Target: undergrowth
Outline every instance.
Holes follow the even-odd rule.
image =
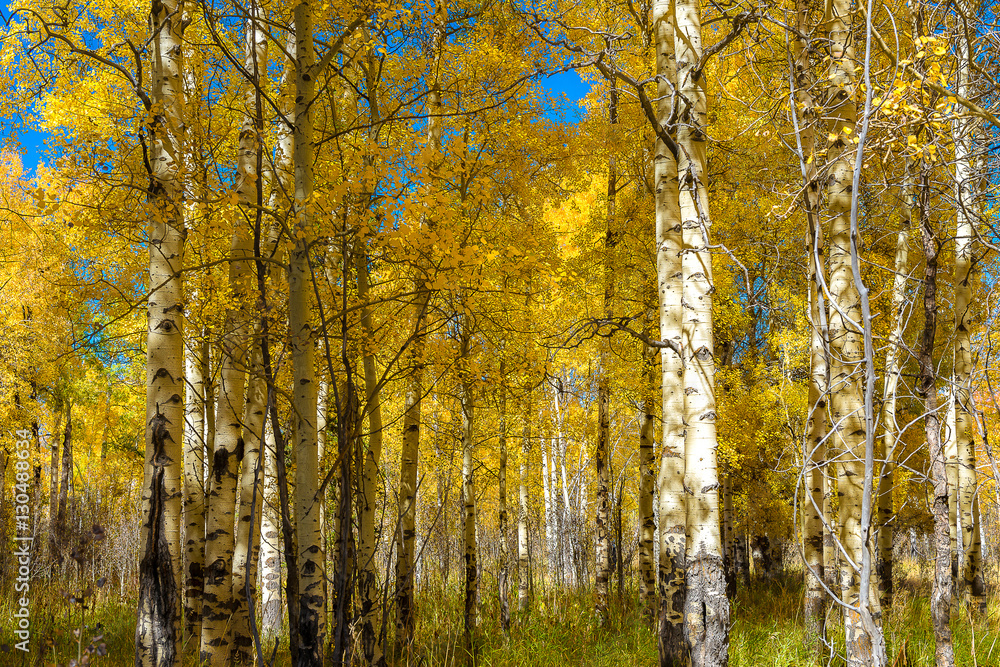
[[[474,665],[481,667],[553,667],[561,665],[588,667],[623,666],[654,667],[657,663],[657,648],[651,622],[644,616],[636,594],[612,603],[609,622],[603,627],[594,622],[591,590],[538,591],[530,614],[518,614],[516,594],[512,600],[512,625],[509,636],[500,631],[496,591],[483,590],[481,622],[473,638]],[[15,602],[10,596],[0,599],[0,663],[5,667],[66,666],[79,656],[87,656],[91,665],[124,666],[133,664],[135,599],[120,599],[107,590],[95,589],[81,602],[80,593],[47,591],[32,598],[32,631],[30,655],[12,649],[17,640],[11,620]],[[800,575],[791,573],[775,579],[741,586],[731,608],[730,667],[793,667],[814,665],[843,666],[843,632],[837,611],[829,611],[828,632],[832,648],[818,661],[807,644],[802,615],[803,588]],[[465,667],[473,663],[466,646],[462,621],[462,604],[459,589],[439,587],[419,591],[415,648],[408,656],[397,657],[394,664],[427,667]],[[891,667],[933,667],[934,643],[929,610],[929,585],[914,568],[904,573],[895,593],[893,608],[884,625]],[[994,598],[986,614],[970,614],[963,604],[952,621],[957,667],[1000,667],[1000,606]],[[275,667],[289,665],[286,648],[278,651]],[[270,658],[273,642],[267,642],[264,653]],[[386,623],[391,635],[393,622]]]

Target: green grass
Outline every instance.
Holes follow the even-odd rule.
[[[612,606],[609,624],[602,628],[593,622],[592,596],[588,589],[538,593],[532,612],[523,618],[514,611],[511,633],[505,638],[499,627],[497,598],[494,590],[483,590],[481,624],[475,636],[476,665],[481,667],[626,666],[652,667],[657,664],[655,637],[634,596]],[[772,581],[758,581],[740,589],[732,606],[732,629],[730,639],[730,666],[735,667],[794,667],[817,664],[807,645],[802,616],[803,590],[800,577],[792,573]],[[78,641],[73,632],[84,622],[90,629],[100,624],[108,656],[95,658],[92,665],[132,665],[135,609],[134,599],[121,600],[103,589],[81,620],[82,609],[54,592],[32,598],[32,655],[0,651],[0,666],[66,665],[77,656]],[[470,664],[463,635],[461,598],[456,588],[423,589],[418,596],[418,621],[415,652],[396,663],[432,667],[463,667]],[[885,628],[891,666],[899,667],[932,667],[934,643],[929,617],[929,583],[921,580],[913,567],[900,582]],[[971,618],[965,609],[952,622],[957,665],[961,667],[1000,667],[1000,605],[993,599],[988,612]],[[828,629],[835,654],[821,663],[833,667],[842,666],[843,634],[839,613],[830,611]],[[0,645],[11,645],[15,641],[11,625],[12,601],[8,596],[0,601]],[[279,651],[277,665],[288,665],[288,658]],[[84,647],[94,631],[84,631]]]

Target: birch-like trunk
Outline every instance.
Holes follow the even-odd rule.
[[[324,597],[325,567],[319,519],[320,506],[316,500],[319,487],[316,405],[317,395],[314,359],[314,338],[311,322],[311,289],[308,253],[312,232],[313,164],[314,158],[312,106],[315,100],[315,47],[313,39],[313,8],[309,2],[301,2],[294,7],[295,41],[295,102],[293,139],[294,191],[293,216],[294,243],[289,254],[288,274],[289,306],[289,349],[293,380],[292,407],[296,465],[295,476],[296,562],[298,577],[298,600],[289,600],[289,605],[297,605],[298,664],[303,667],[322,667],[325,639]]]
[[[278,508],[277,456],[275,439],[272,431],[268,428],[265,432],[263,475],[263,503],[260,528],[261,542],[260,561],[262,572],[262,595],[261,606],[262,626],[261,630],[262,638],[271,639],[280,634],[282,626],[282,606],[281,583],[282,561],[280,526],[280,513]]]
[[[361,649],[366,664],[378,667],[386,663],[376,628],[380,603],[378,595],[378,564],[376,560],[376,504],[382,475],[380,471],[382,440],[381,393],[374,352],[370,346],[366,346],[362,361],[365,383],[365,397],[364,415],[368,417],[368,447],[364,453],[360,487],[357,499],[359,529],[357,586],[360,622]],[[374,340],[376,335],[370,307],[369,263],[364,238],[360,238],[354,254],[358,296],[361,307],[361,324],[366,340]],[[369,103],[369,118],[372,128],[379,128],[378,85],[376,74],[379,64],[369,47],[364,60],[364,74]],[[375,184],[365,182],[366,201],[371,198]],[[365,155],[365,165],[374,169],[375,155]]]
[[[248,333],[252,336],[247,342],[251,374],[245,385],[245,399],[241,414],[244,448],[241,463],[239,501],[232,577],[231,664],[252,664],[254,660],[250,608],[256,598],[257,565],[260,547],[259,523],[263,498],[261,452],[266,405],[266,385],[263,375],[262,354],[251,324],[250,310],[248,306],[242,308]],[[258,23],[260,9],[255,1],[250,3],[244,29],[245,43],[244,67],[252,78],[245,97],[245,107],[240,135],[237,169],[239,202],[242,214],[239,224],[246,234],[243,266],[237,294],[245,290],[248,302],[252,289],[253,229],[260,227],[259,210],[263,205],[262,160],[260,145],[263,128],[262,105],[257,89],[260,78],[259,73],[267,68],[267,40]]]
[[[422,400],[424,389],[427,311],[430,299],[427,271],[429,267],[417,266],[413,289],[417,296],[414,303],[414,317],[415,325],[408,358],[411,373],[405,394],[399,489],[399,527],[397,531],[395,592],[397,616],[396,623],[396,643],[399,650],[409,650],[412,645],[415,621],[414,578],[416,501]],[[427,106],[427,144],[431,155],[429,173],[432,189],[440,178],[441,155],[443,142],[442,93],[440,82],[440,72],[445,40],[445,22],[448,15],[443,0],[436,0],[435,7],[432,72],[428,87]],[[430,230],[435,226],[433,218],[424,221]]]
[[[816,156],[816,135],[819,118],[819,109],[814,93],[816,81],[811,62],[812,53],[807,40],[812,33],[817,3],[810,0],[797,0],[797,32],[792,39],[796,113],[801,112],[797,122],[803,183],[803,206],[807,220],[806,246],[809,250],[807,264],[810,335],[810,369],[807,422],[803,456],[806,494],[802,501],[804,510],[802,537],[806,572],[805,621],[808,639],[818,655],[822,653],[825,640],[825,608],[824,570],[831,565],[824,563],[824,543],[823,508],[827,429],[828,371],[828,354],[826,340],[826,306],[821,285],[825,282],[824,240],[819,213],[821,195]]]
[[[254,637],[251,624],[251,605],[256,599],[257,570],[261,545],[261,532],[259,527],[264,495],[261,451],[266,409],[266,388],[259,345],[254,344],[251,377],[247,385],[246,403],[243,417],[245,450],[240,479],[240,498],[232,582],[234,603],[232,626],[232,647],[231,664],[252,664],[254,660]]]
[[[518,609],[522,617],[530,611],[530,573],[528,519],[529,519],[528,494],[529,459],[531,451],[531,421],[532,411],[531,390],[528,389],[525,401],[521,455],[519,469],[518,509],[518,522],[517,526],[518,540]]]
[[[654,449],[656,422],[657,379],[656,374],[656,349],[644,348],[644,368],[642,390],[642,408],[639,443],[639,545],[640,595],[644,612],[650,619],[655,618],[657,593],[654,548],[656,523],[653,506],[653,498],[655,482],[654,463]],[[651,284],[647,298],[647,308],[645,322],[645,334],[652,339],[656,338],[656,295],[655,284]]]
[[[681,666],[687,663],[688,647],[683,625],[686,590],[686,532],[687,500],[684,488],[685,462],[685,439],[682,340],[683,309],[682,304],[683,279],[682,268],[683,237],[679,199],[677,159],[659,137],[655,142],[654,165],[655,193],[655,215],[660,339],[674,343],[675,349],[661,348],[661,394],[662,438],[657,490],[660,537],[658,571],[659,606],[658,637],[659,663],[661,667]],[[663,130],[673,132],[670,124],[674,110],[670,100],[677,81],[675,50],[673,3],[668,0],[656,0],[651,8],[656,45],[657,97],[657,116]]]
[[[477,513],[474,468],[474,413],[475,407],[472,384],[470,378],[466,377],[462,379],[461,398],[462,422],[462,496],[461,500],[463,523],[464,585],[464,612],[463,616],[466,648],[474,656],[474,636],[478,623],[478,558],[476,524]],[[469,356],[469,335],[466,331],[463,335],[461,365],[464,366]],[[466,369],[462,368],[460,372],[467,374]]]
[[[973,605],[985,609],[985,589],[983,577],[980,540],[975,528],[977,524],[974,507],[978,486],[974,435],[975,427],[972,402],[973,386],[972,381],[973,363],[971,332],[973,313],[972,285],[975,262],[975,219],[977,214],[973,186],[976,177],[973,168],[973,139],[977,123],[973,118],[955,117],[951,126],[955,155],[956,218],[955,274],[954,375],[956,421],[955,433],[958,467],[958,498],[959,522],[962,532],[962,558],[958,565],[958,579]],[[969,43],[961,36],[956,43],[956,74],[957,92],[968,99],[973,93],[969,84]]]
[[[703,72],[696,71],[702,58],[700,3],[695,0],[676,0],[675,5],[675,47],[679,96],[683,100],[676,137],[680,149],[677,169],[684,249],[682,261],[683,285],[684,416],[687,428],[685,440],[685,485],[689,491],[687,526],[687,593],[684,606],[686,631],[693,667],[713,667],[728,662],[729,605],[726,590],[719,519],[716,421],[715,368],[712,309],[713,278],[711,253],[707,248],[711,223],[708,201],[707,132],[708,102]]]
[[[828,103],[829,130],[827,198],[831,227],[829,239],[830,274],[829,289],[833,302],[829,308],[831,419],[834,428],[831,461],[836,462],[840,503],[840,542],[845,554],[840,567],[840,587],[842,599],[850,606],[844,608],[847,663],[849,667],[867,665],[874,641],[864,626],[861,613],[857,609],[862,605],[860,573],[863,548],[862,510],[866,430],[862,392],[862,361],[864,357],[862,335],[857,323],[862,321],[860,294],[854,280],[851,260],[850,213],[852,203],[853,151],[857,111],[854,97],[856,88],[855,60],[851,27],[851,6],[849,0],[833,0],[828,7],[827,35],[829,42],[831,88]]]
[[[59,496],[55,530],[57,543],[61,546],[66,542],[68,520],[67,515],[68,503],[73,489],[73,434],[72,403],[67,401],[61,460]]]
[[[149,111],[145,137],[150,181],[148,196],[149,280],[148,284],[145,455],[140,542],[142,554],[139,570],[139,596],[135,643],[135,667],[165,667],[180,664],[181,548],[184,394],[183,321],[184,302],[182,276],[185,232],[182,205],[181,149],[184,131],[182,79],[183,3],[179,0],[153,3],[149,16]]]
[[[609,620],[608,600],[610,571],[609,555],[610,550],[609,460],[610,398],[610,339],[602,338],[600,342],[600,353],[598,387],[598,431],[594,456],[597,487],[596,491],[597,507],[595,533],[595,591],[594,606],[597,623],[603,627]],[[606,229],[604,248],[604,290],[603,313],[605,318],[611,318],[614,298],[614,255],[617,239],[615,228],[615,207],[617,191],[617,165],[613,152],[608,159]],[[618,121],[618,91],[615,79],[609,76],[609,132],[614,134]]]
[[[281,586],[284,555],[280,503],[278,456],[284,456],[284,452],[279,452],[274,431],[269,426],[265,431],[263,502],[260,531],[261,539],[260,561],[262,572],[262,637],[272,638],[280,634],[282,627],[282,597]],[[282,116],[276,124],[274,171],[270,174],[271,190],[268,207],[272,210],[290,210],[291,203],[287,196],[294,188],[293,135],[291,130],[294,114],[292,103],[295,74],[295,61],[286,57],[279,85],[281,93],[279,100]],[[272,257],[278,241],[277,224],[268,229],[267,250],[262,253]],[[294,24],[286,35],[286,53],[295,54]],[[270,341],[262,337],[258,345],[270,348]]]
[[[893,557],[892,553],[893,535],[893,479],[896,466],[896,449],[900,431],[896,418],[896,395],[902,372],[900,353],[903,348],[902,338],[905,327],[906,284],[908,276],[908,249],[911,218],[912,188],[905,187],[903,197],[900,226],[897,236],[895,263],[895,273],[892,292],[892,312],[895,320],[886,355],[886,367],[883,394],[883,436],[881,440],[881,457],[883,461],[878,490],[878,534],[876,572],[878,579],[879,601],[883,615],[888,615],[893,595]]]
[[[958,504],[959,472],[958,445],[956,436],[957,412],[954,385],[948,391],[946,415],[944,429],[944,441],[943,448],[945,459],[945,472],[948,484],[948,510],[949,544],[951,567],[951,574],[953,581],[952,593],[953,597],[951,601],[953,613],[957,613],[957,600],[959,584],[959,571],[958,567],[960,546],[959,541],[960,536],[959,523],[960,516]]]
[[[923,275],[923,305],[924,323],[918,351],[919,374],[916,391],[923,402],[925,433],[929,449],[933,490],[932,512],[934,523],[935,566],[931,600],[931,614],[935,640],[935,663],[937,667],[953,667],[955,663],[950,625],[951,603],[954,595],[948,522],[948,485],[943,447],[940,437],[936,377],[933,355],[937,319],[937,267],[939,248],[937,239],[931,226],[929,206],[930,202],[929,167],[923,163],[920,176],[919,206],[925,265]]]
[[[200,643],[204,561],[205,553],[205,485],[204,481],[206,409],[206,380],[209,374],[208,361],[208,343],[204,340],[195,340],[189,345],[186,363],[186,375],[187,389],[184,458],[185,559],[184,600],[185,638],[196,646]]]
[[[248,84],[244,96],[245,110],[241,127],[237,159],[237,188],[241,213],[234,226],[229,261],[230,300],[222,340],[222,353],[210,490],[207,501],[204,596],[200,659],[203,664],[222,667],[238,656],[244,660],[249,658],[249,640],[246,620],[235,620],[234,614],[245,602],[245,593],[235,591],[234,573],[236,498],[241,466],[247,451],[243,422],[246,397],[247,370],[252,342],[249,307],[252,284],[252,221],[259,205],[258,146],[260,129],[257,119],[256,87]],[[244,66],[254,78],[266,55],[266,41],[251,17],[245,28],[246,49]],[[251,15],[256,16],[256,9],[251,6]],[[238,615],[245,617],[245,610]]]
[[[508,531],[509,524],[507,502],[507,467],[508,462],[507,439],[507,410],[506,381],[503,364],[501,364],[501,376],[503,384],[499,388],[500,393],[499,402],[500,413],[499,421],[498,511],[499,552],[498,563],[498,592],[500,625],[502,632],[506,635],[510,633],[509,584],[509,564]]]

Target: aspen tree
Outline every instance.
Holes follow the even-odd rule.
[[[265,434],[263,504],[260,529],[261,541],[260,559],[263,585],[262,604],[262,618],[263,634],[272,637],[279,634],[282,626],[281,613],[281,590],[283,541],[281,531],[281,513],[279,508],[278,457],[285,455],[278,451],[274,430],[267,427]],[[294,189],[293,140],[292,128],[294,116],[292,102],[295,77],[295,63],[291,57],[286,57],[279,85],[279,120],[276,124],[273,169],[269,169],[272,188],[268,206],[272,211],[287,210],[291,203],[285,195]],[[272,257],[278,241],[277,225],[272,225],[267,238],[267,255]],[[294,24],[286,34],[285,54],[295,54]],[[271,343],[262,336],[259,342],[262,350]]]
[[[959,529],[960,514],[959,509],[959,471],[958,444],[956,436],[957,427],[957,403],[955,399],[955,386],[950,386],[948,393],[946,415],[944,427],[944,441],[943,448],[945,459],[945,470],[948,486],[948,525],[949,529],[950,569],[953,582],[951,603],[953,614],[957,613],[957,597],[960,583],[959,576],[959,559],[961,531]]]
[[[600,368],[598,382],[598,431],[594,457],[597,481],[597,505],[595,543],[595,614],[600,625],[606,625],[609,619],[608,601],[610,570],[609,564],[610,546],[609,464],[610,391],[609,376],[611,358],[609,339],[603,338],[600,343]],[[604,247],[604,292],[603,309],[605,318],[611,318],[615,293],[613,260],[617,239],[615,224],[615,206],[617,190],[617,165],[613,152],[608,159],[606,227]],[[609,131],[614,134],[618,121],[618,88],[614,78],[608,76],[609,92]],[[554,486],[551,491],[555,505]]]
[[[471,335],[468,311],[460,323],[461,348],[459,364],[461,409],[462,415],[462,486],[461,501],[463,521],[464,587],[464,626],[466,646],[470,654],[474,654],[474,633],[478,625],[478,558],[476,524],[477,515],[474,458],[474,421],[475,403],[473,379],[468,368],[470,357]],[[460,307],[465,307],[465,303],[460,303]]]
[[[975,219],[976,215],[972,156],[973,139],[977,122],[971,118],[956,118],[951,123],[955,155],[956,244],[955,251],[955,337],[953,350],[955,425],[954,439],[956,443],[959,523],[962,531],[962,559],[958,566],[958,578],[974,605],[985,609],[985,589],[982,572],[981,549],[975,528],[978,517],[977,479],[972,398],[972,374],[973,368],[971,328],[973,311],[972,287],[975,255]],[[963,34],[956,40],[956,88],[959,95],[969,99],[973,91],[970,85],[969,58],[970,45]],[[960,2],[959,8],[967,17],[973,13]]]
[[[235,664],[253,664],[253,639],[250,626],[250,606],[256,597],[257,568],[260,545],[260,531],[256,524],[261,514],[263,495],[260,461],[266,405],[266,385],[263,375],[263,362],[256,327],[250,327],[249,311],[246,316],[250,336],[247,360],[250,364],[250,375],[245,386],[245,402],[242,415],[244,450],[241,464],[239,501],[232,581],[234,602],[230,626],[232,638],[230,663]],[[238,168],[238,194],[244,229],[259,228],[263,197],[261,135],[263,130],[262,103],[258,90],[260,79],[259,73],[267,69],[267,39],[259,23],[260,7],[253,1],[248,8],[248,16],[244,27],[245,49],[244,66],[251,79],[246,98],[240,137]],[[251,261],[244,261],[246,292],[250,292]],[[251,235],[246,234],[247,258],[253,253]]]
[[[809,37],[813,32],[816,3],[809,0],[797,0],[797,33],[792,36],[793,56],[793,80],[796,108],[791,111],[797,115],[798,137],[801,151],[800,162],[804,180],[803,203],[807,221],[806,246],[809,250],[807,261],[809,322],[810,326],[810,367],[807,426],[804,444],[805,486],[803,530],[803,545],[806,574],[805,620],[810,642],[819,654],[822,650],[825,639],[825,607],[824,570],[833,566],[824,562],[824,537],[823,514],[827,428],[828,369],[825,306],[821,284],[825,282],[824,247],[822,227],[819,217],[821,196],[816,157],[816,133],[820,110],[814,95],[816,78],[812,70]]]
[[[894,515],[892,497],[899,428],[896,417],[896,395],[902,371],[900,353],[903,348],[903,336],[905,325],[906,287],[908,264],[908,249],[911,220],[911,209],[912,195],[911,188],[905,187],[903,194],[900,225],[897,235],[892,294],[892,312],[895,320],[886,355],[883,394],[883,436],[881,440],[880,457],[884,459],[878,486],[878,535],[876,572],[878,577],[879,603],[884,615],[890,609],[893,591],[893,558],[892,553],[893,531],[892,520]],[[907,179],[911,170],[907,164]]]
[[[937,272],[939,245],[931,223],[930,204],[929,166],[922,159],[919,180],[918,205],[925,263],[923,274],[923,306],[924,322],[918,350],[919,376],[917,382],[917,393],[923,402],[925,433],[931,459],[931,477],[933,485],[934,544],[936,557],[931,600],[931,615],[935,638],[935,664],[939,667],[953,667],[955,663],[950,626],[951,602],[953,595],[953,579],[950,572],[951,556],[948,526],[948,488],[943,447],[940,438],[940,426],[933,354],[937,322]]]
[[[150,182],[148,194],[149,228],[149,269],[147,327],[145,459],[140,542],[142,554],[139,570],[139,596],[135,643],[135,667],[167,667],[179,664],[180,619],[182,487],[184,400],[183,315],[184,310],[181,272],[184,256],[183,184],[180,151],[184,129],[182,80],[183,1],[167,0],[153,4],[149,16],[150,86],[146,142]]]
[[[498,595],[500,607],[500,626],[505,635],[510,631],[509,586],[509,553],[507,537],[509,523],[507,505],[507,466],[508,462],[507,441],[507,400],[505,366],[501,363],[500,377],[501,381],[499,403],[499,433],[498,498],[498,530],[500,538],[498,564]]]
[[[699,71],[702,54],[700,3],[694,0],[676,0],[675,5],[675,50],[677,62],[677,87],[681,101],[677,133],[680,218],[682,222],[684,253],[682,258],[684,314],[683,319],[685,447],[685,485],[691,494],[687,506],[687,517],[685,627],[694,667],[709,667],[726,664],[728,659],[729,604],[727,599],[719,519],[716,421],[715,372],[712,309],[713,274],[711,253],[708,248],[711,221],[708,202],[707,129],[708,104],[703,71]]]
[[[265,431],[265,439],[263,455],[263,493],[260,532],[260,558],[262,589],[261,609],[262,623],[262,638],[271,638],[280,634],[282,622],[281,617],[281,574],[282,568],[280,526],[280,518],[278,510],[277,467],[276,445],[273,433],[268,427]]]
[[[314,155],[312,106],[315,99],[315,46],[313,38],[312,4],[300,1],[294,8],[295,62],[295,99],[293,133],[294,197],[293,209],[294,237],[288,265],[289,313],[289,344],[293,381],[293,432],[295,436],[295,509],[297,546],[296,563],[298,574],[298,600],[289,600],[289,604],[298,606],[298,662],[304,667],[321,667],[325,640],[324,597],[325,566],[319,522],[319,504],[316,500],[318,490],[317,397],[310,295],[309,242],[312,234],[313,166]]]
[[[396,625],[396,641],[399,648],[408,648],[412,642],[415,623],[414,578],[416,496],[417,469],[418,461],[425,361],[427,313],[430,297],[427,268],[418,265],[414,282],[415,302],[415,327],[408,357],[411,372],[405,395],[399,490],[399,526],[397,533],[396,585],[395,590],[397,614]],[[433,52],[427,99],[427,145],[431,154],[429,172],[432,188],[440,178],[441,156],[443,140],[442,95],[440,73],[445,43],[446,0],[436,0],[432,41]],[[435,222],[429,218],[426,222],[428,228],[433,229]]]
[[[381,474],[380,467],[383,437],[383,428],[381,412],[381,390],[376,368],[374,351],[366,345],[362,360],[366,398],[364,413],[368,420],[368,446],[363,456],[363,466],[358,497],[359,544],[357,558],[357,585],[360,611],[360,632],[363,656],[366,664],[378,666],[386,664],[376,627],[378,603],[378,574],[376,558],[375,515],[377,496]],[[366,340],[374,340],[375,334],[370,305],[369,264],[365,238],[359,236],[354,256],[358,295],[361,306],[361,324]],[[366,51],[362,67],[368,99],[369,121],[372,128],[379,127],[380,111],[378,104],[379,94],[376,73],[378,65],[370,46]],[[363,202],[370,207],[375,185],[366,181],[363,194]],[[363,160],[367,171],[374,166],[375,154],[366,153]],[[376,138],[373,129],[370,141]],[[367,41],[368,35],[366,30],[363,34]]]
[[[852,150],[857,113],[854,97],[856,88],[853,41],[851,33],[850,3],[846,0],[832,0],[827,9],[827,31],[830,59],[830,96],[827,103],[829,123],[827,202],[831,219],[829,242],[829,290],[832,301],[829,312],[831,419],[833,429],[831,461],[835,462],[840,502],[840,543],[844,552],[840,567],[840,588],[843,601],[848,666],[867,664],[875,638],[870,636],[877,628],[866,628],[860,607],[869,603],[860,599],[860,569],[862,561],[864,528],[861,524],[863,495],[865,426],[861,366],[864,357],[861,331],[858,326],[862,319],[860,292],[854,281],[851,259],[851,220],[853,167]]]
[[[186,411],[184,457],[185,566],[185,596],[184,603],[185,637],[199,645],[201,634],[201,616],[205,546],[205,484],[204,480],[206,409],[206,378],[209,374],[208,363],[208,341],[199,336],[189,344],[186,365]]]
[[[531,423],[532,409],[531,390],[529,386],[526,391],[523,422],[523,429],[519,473],[518,506],[518,522],[517,526],[518,544],[518,609],[523,617],[530,609],[530,583],[529,542],[530,538],[528,530],[529,510],[528,504],[529,500],[528,490],[529,460],[531,449]]]
[[[244,93],[244,110],[237,155],[237,194],[241,214],[234,225],[229,260],[229,285],[231,294],[222,341],[219,390],[206,527],[206,545],[203,614],[200,661],[208,665],[226,665],[239,655],[241,660],[249,658],[249,638],[246,634],[246,621],[242,618],[234,624],[234,612],[245,603],[245,591],[233,589],[236,579],[234,555],[236,546],[234,520],[237,516],[236,498],[241,462],[246,466],[247,436],[243,428],[245,403],[247,398],[247,370],[252,342],[249,306],[251,279],[252,238],[250,220],[256,218],[255,207],[259,206],[257,156],[260,129],[257,120],[256,86],[247,84]],[[252,81],[256,81],[258,71],[266,66],[266,40],[256,24],[256,5],[251,4],[244,32],[246,44],[244,66]],[[243,557],[249,557],[250,545],[247,541]],[[249,509],[252,498],[243,498]],[[256,451],[260,452],[258,432]],[[249,490],[254,487],[251,476]]]
[[[656,422],[655,406],[657,397],[656,348],[645,347],[643,357],[642,409],[639,444],[639,527],[640,593],[644,612],[651,618],[656,618],[656,569],[654,563],[655,520],[653,506],[653,494],[655,481],[654,464],[654,449]],[[651,281],[648,287],[644,335],[651,339],[658,337],[655,330],[657,324],[656,283]]]
[[[658,641],[659,663],[661,667],[678,667],[687,664],[688,646],[683,626],[686,589],[686,530],[687,500],[684,488],[685,462],[685,439],[682,340],[683,240],[679,195],[677,160],[658,134],[654,149],[655,215],[660,339],[674,343],[674,348],[661,348],[661,410],[663,425],[660,462],[657,480],[660,541],[658,572],[659,604]],[[656,48],[657,96],[657,117],[662,129],[669,131],[674,113],[673,102],[677,79],[675,52],[673,3],[669,0],[656,0],[651,9]]]

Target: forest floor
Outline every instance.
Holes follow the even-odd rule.
[[[586,591],[537,592],[535,612],[522,624],[515,614],[509,639],[499,631],[496,596],[484,590],[481,625],[477,637],[478,667],[630,666],[653,667],[657,664],[656,639],[633,596],[614,607],[608,627],[599,628],[591,620],[591,594]],[[0,665],[7,667],[46,665],[66,666],[84,652],[94,631],[85,629],[81,643],[74,631],[99,625],[107,655],[92,655],[91,665],[123,666],[133,664],[135,601],[107,596],[88,601],[88,610],[52,595],[50,600],[36,600],[32,614],[31,655],[14,651],[11,598],[0,599]],[[730,667],[795,667],[815,664],[806,645],[802,614],[803,591],[800,574],[792,572],[769,581],[754,581],[740,588],[733,605],[730,656]],[[929,572],[910,567],[899,583],[886,630],[891,667],[932,667],[934,642],[929,616]],[[447,594],[425,591],[418,599],[420,619],[417,630],[417,652],[410,664],[431,667],[459,667],[469,664],[463,649],[462,606],[457,589]],[[993,588],[988,612],[971,616],[965,609],[952,621],[957,667],[1000,667],[1000,603]],[[843,631],[833,611],[829,628],[835,651],[843,649]],[[821,663],[833,667],[844,664],[837,656]],[[288,665],[287,656],[278,655],[275,666]]]

